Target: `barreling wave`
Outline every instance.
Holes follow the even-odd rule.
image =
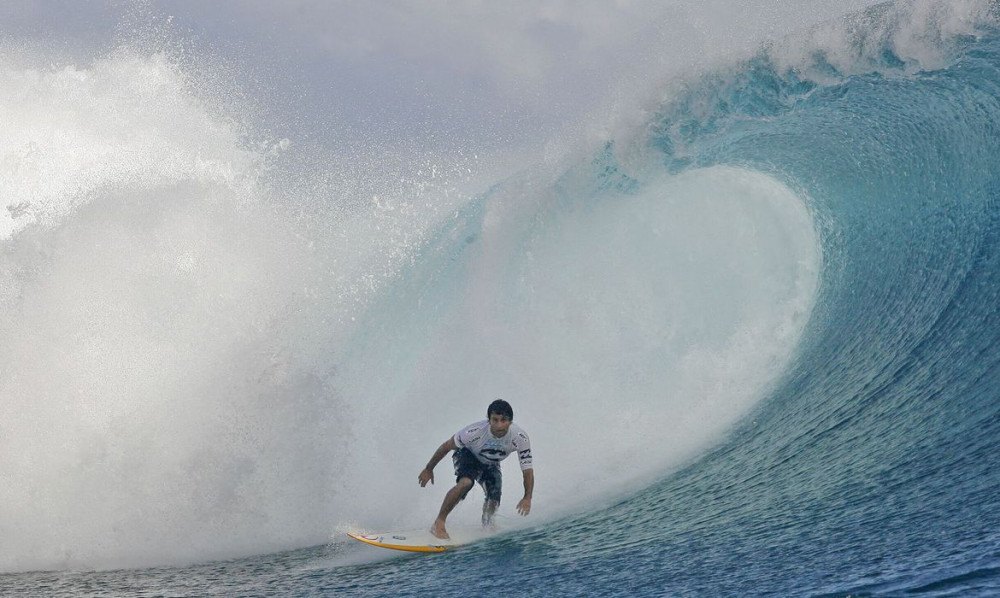
[[[672,85],[635,148],[612,140],[582,163],[554,175],[542,168],[505,180],[440,217],[419,219],[419,202],[375,196],[370,210],[352,209],[318,223],[277,217],[268,187],[250,174],[231,179],[187,166],[181,183],[161,181],[137,203],[131,187],[92,185],[87,204],[60,212],[55,225],[28,224],[30,208],[14,208],[3,255],[5,376],[6,452],[22,455],[1,465],[18,483],[4,489],[4,569],[191,561],[305,544],[340,524],[397,525],[433,511],[438,496],[404,497],[429,445],[407,435],[414,426],[443,439],[496,394],[509,398],[537,445],[539,524],[440,558],[331,569],[322,589],[446,593],[482,582],[483,572],[518,565],[507,585],[530,593],[817,594],[996,591],[1000,427],[998,330],[1000,152],[1000,31],[994,2],[892,3],[775,43],[748,61]],[[223,162],[254,173],[266,159],[225,135]],[[136,551],[150,532],[166,538],[158,551]],[[149,278],[189,285],[166,296]],[[198,143],[187,138],[182,156],[198,155]],[[59,526],[35,539],[54,514]],[[15,451],[30,440],[38,451]]]
[[[1000,119],[1000,42],[995,3],[914,3],[887,5],[772,46],[744,64],[676,87],[648,129],[662,169],[682,177],[733,168],[777,181],[807,205],[822,251],[820,283],[807,324],[787,367],[728,440],[688,466],[616,505],[430,565],[431,574],[451,579],[445,570],[477,571],[496,550],[533,550],[525,587],[554,582],[566,593],[853,594],[924,592],[971,594],[996,592],[997,466],[991,457],[1000,447],[998,316],[1000,157],[996,150]],[[597,169],[594,185],[630,184],[620,165]],[[670,444],[671,434],[651,435],[648,447]],[[401,564],[394,572],[405,576],[413,568]],[[736,210],[725,211],[737,222],[745,217]]]
[[[550,464],[537,496],[553,516],[594,506],[637,489],[710,446],[752,408],[785,366],[809,317],[823,263],[807,197],[766,173],[736,165],[693,168],[677,174],[620,170],[610,151],[556,176],[542,168],[508,179],[477,198],[456,201],[434,165],[422,190],[370,194],[370,203],[358,198],[362,185],[296,169],[296,149],[288,140],[259,140],[248,122],[219,112],[210,93],[171,56],[120,50],[87,66],[41,69],[4,64],[4,190],[0,346],[3,352],[4,449],[17,457],[4,462],[2,569],[99,568],[194,562],[322,543],[337,526],[408,524],[434,509],[434,495],[412,496],[413,448],[385,445],[419,413],[432,421],[425,434],[445,438],[495,394],[512,398],[520,417],[547,431],[535,442]],[[583,459],[575,439],[582,436],[601,449]]]

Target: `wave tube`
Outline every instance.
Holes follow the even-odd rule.
[[[721,166],[631,181],[621,189],[605,188],[591,174],[570,176],[546,187],[529,177],[508,183],[479,201],[419,257],[417,266],[366,317],[340,379],[353,382],[341,389],[348,395],[366,397],[363,408],[352,411],[368,433],[351,443],[357,461],[382,473],[373,487],[357,487],[363,507],[359,520],[385,525],[421,522],[436,511],[439,493],[422,491],[413,505],[412,479],[435,446],[468,421],[483,416],[487,403],[498,396],[509,400],[532,438],[536,460],[538,518],[548,518],[619,496],[695,456],[746,414],[782,372],[795,347],[815,299],[822,260],[811,214],[803,198],[774,178],[737,167]],[[519,497],[520,477],[514,466],[507,468],[506,497]],[[379,376],[364,375],[375,362],[383,369]],[[436,473],[448,483],[450,471],[445,463]],[[400,446],[395,435],[405,429],[408,441]]]

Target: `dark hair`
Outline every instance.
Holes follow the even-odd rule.
[[[501,399],[497,399],[490,404],[487,411],[487,418],[489,418],[491,414],[496,414],[504,416],[510,420],[513,420],[513,409],[509,403]]]

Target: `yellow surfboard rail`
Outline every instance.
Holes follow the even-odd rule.
[[[370,535],[353,532],[347,532],[348,536],[354,539],[373,546],[402,551],[428,553],[436,553],[443,552],[449,548],[454,547],[447,545],[438,545],[426,544],[428,545],[395,544],[391,542],[392,537],[385,534]]]

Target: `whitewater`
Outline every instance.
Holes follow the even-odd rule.
[[[53,22],[39,3],[0,8],[0,484],[0,590],[6,595],[441,595],[500,590],[529,595],[990,595],[1000,592],[1000,350],[1000,217],[1000,12],[992,1],[890,3],[669,3],[381,6],[142,4],[74,5]],[[532,437],[537,485],[530,517],[515,515],[519,476],[510,462],[498,536],[442,555],[403,557],[351,542],[343,532],[428,526],[448,485],[447,461],[438,466],[438,485],[420,489],[415,478],[438,443],[483,414],[494,398],[507,399]],[[478,494],[451,517],[454,526],[478,522]]]

